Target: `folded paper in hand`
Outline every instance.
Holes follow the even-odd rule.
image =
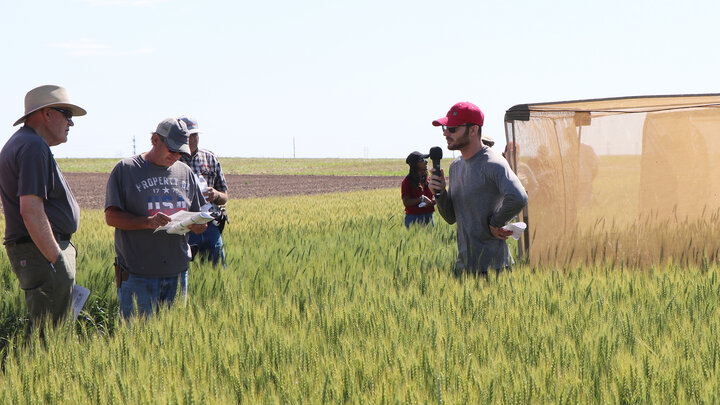
[[[204,224],[213,220],[213,217],[207,212],[200,212],[178,211],[170,216],[171,221],[166,225],[156,228],[154,232],[165,230],[170,234],[176,234],[181,235],[186,234],[189,230],[188,226],[195,224]]]
[[[86,301],[90,294],[90,290],[82,286],[75,284],[73,287],[71,298],[72,313],[71,317],[72,321],[76,320]]]
[[[523,222],[515,222],[517,223],[512,223],[504,226],[503,229],[512,231],[514,233],[510,236],[515,240],[519,240],[519,239],[526,228],[528,226]]]

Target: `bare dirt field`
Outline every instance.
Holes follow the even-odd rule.
[[[275,196],[304,195],[389,188],[397,188],[399,194],[402,177],[374,176],[324,176],[300,175],[225,175],[229,190],[231,199]],[[102,209],[104,204],[106,183],[108,178],[108,174],[100,173],[63,173],[67,180],[81,208],[88,209]]]

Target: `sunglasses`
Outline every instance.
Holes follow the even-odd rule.
[[[459,128],[464,127],[470,127],[475,125],[477,124],[472,124],[468,123],[470,124],[465,124],[457,126],[451,127],[442,126],[443,132],[447,131],[450,133],[455,133]]]
[[[61,113],[67,120],[71,120],[73,116],[73,115],[72,111],[63,109],[61,108],[52,107],[50,108]]]

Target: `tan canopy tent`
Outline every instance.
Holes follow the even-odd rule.
[[[529,203],[522,216],[529,226],[520,245],[520,254],[534,262],[569,262],[601,258],[640,264],[687,254],[698,258],[717,257],[716,246],[711,249],[693,233],[670,236],[668,230],[677,232],[688,226],[714,225],[717,221],[720,199],[720,94],[647,96],[516,105],[505,112],[505,124],[508,147],[506,156],[528,192]],[[697,239],[688,245],[686,237]]]

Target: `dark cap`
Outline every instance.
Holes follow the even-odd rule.
[[[195,133],[200,133],[197,120],[190,117],[184,116],[181,117],[177,119],[184,122],[188,130],[188,135],[197,134]]]
[[[183,121],[173,118],[169,118],[162,121],[157,127],[155,132],[166,140],[167,146],[170,151],[190,155],[191,153],[189,146],[189,136],[187,127]]]
[[[406,159],[406,163],[411,166],[414,166],[418,161],[426,159],[429,155],[430,154],[423,154],[417,151],[413,151],[415,152],[410,153]]]

